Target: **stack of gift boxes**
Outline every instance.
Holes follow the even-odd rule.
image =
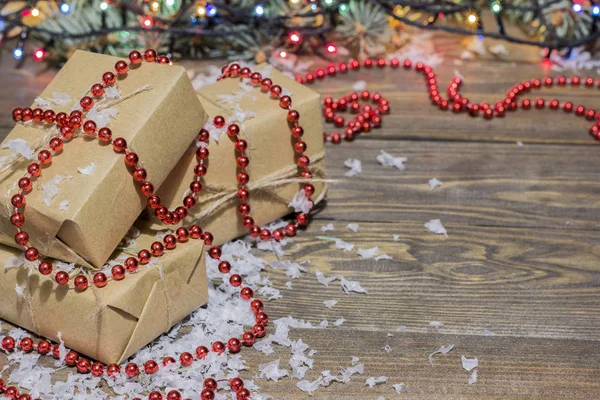
[[[113,137],[122,137],[136,153],[162,202],[169,209],[175,209],[189,193],[197,164],[198,134],[205,126],[209,132],[209,168],[202,181],[204,189],[179,225],[165,225],[147,210],[146,198],[122,159],[124,155],[114,151],[111,145],[80,134],[55,151],[50,162],[42,166],[41,175],[34,179],[23,210],[24,224],[18,228],[29,234],[29,244],[41,253],[36,261],[27,261],[22,247],[14,241],[17,230],[10,220],[16,209],[10,202],[19,189],[17,183],[27,172],[27,167],[37,155],[36,148],[46,148],[48,139],[58,132],[57,126],[32,121],[19,121],[3,142],[0,151],[0,295],[0,318],[52,340],[62,339],[68,347],[104,363],[121,362],[208,301],[207,278],[204,261],[206,249],[201,240],[178,241],[173,249],[145,264],[139,257],[139,249],[152,249],[153,243],[163,241],[167,230],[195,224],[212,233],[217,245],[247,233],[238,211],[238,201],[232,194],[238,190],[235,143],[211,124],[217,114],[240,126],[240,135],[248,144],[252,216],[257,224],[265,224],[293,212],[288,203],[299,193],[301,185],[296,181],[296,159],[285,110],[257,85],[249,85],[239,79],[224,79],[195,92],[183,67],[156,63],[145,63],[132,69],[104,91],[86,115],[112,131]],[[77,50],[31,107],[69,113],[79,107],[79,99],[108,71],[113,71],[117,58]],[[319,95],[267,65],[256,67],[292,96],[295,111],[299,111],[314,176],[323,177],[323,148]],[[117,280],[111,273],[114,266],[125,265],[132,257],[138,261],[137,268],[124,269],[127,279]],[[77,289],[73,278],[83,275],[89,280],[86,290]],[[69,274],[69,285],[56,284],[56,271]],[[46,275],[38,272],[45,259],[53,264],[53,273]],[[323,198],[324,184],[315,182],[316,192],[312,199]],[[104,272],[110,282],[93,281],[97,272]]]

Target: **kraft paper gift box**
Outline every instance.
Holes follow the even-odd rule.
[[[207,279],[204,259],[205,249],[201,240],[191,240],[185,243],[178,243],[175,249],[165,251],[164,255],[139,268],[138,272],[128,275],[121,281],[110,280],[104,288],[97,288],[92,285],[83,292],[76,292],[72,284],[68,287],[60,286],[53,282],[52,275],[44,276],[35,271],[31,273],[20,251],[0,244],[0,292],[2,296],[0,303],[0,318],[4,319],[47,338],[57,341],[59,332],[67,347],[104,363],[121,362],[208,301]],[[152,242],[157,241],[156,232],[144,231],[129,244],[130,249],[116,251],[108,265],[123,264],[125,258],[135,254],[142,248],[149,248]],[[29,267],[36,268],[33,262]]]
[[[197,223],[205,230],[213,233],[217,245],[249,232],[242,225],[242,219],[237,211],[239,201],[235,195],[238,188],[235,144],[224,131],[230,123],[235,122],[240,126],[240,137],[248,142],[247,154],[250,160],[248,167],[251,215],[259,226],[273,221],[294,211],[288,205],[306,181],[298,179],[298,170],[293,145],[296,139],[291,136],[286,110],[282,109],[277,101],[255,86],[250,90],[248,85],[239,79],[228,78],[198,90],[198,96],[208,115],[207,128],[211,127],[213,118],[218,115],[225,117],[226,126],[217,132],[213,128],[208,148],[210,153],[207,173],[203,178],[204,188],[195,207],[191,208],[183,224]],[[303,141],[307,144],[306,154],[311,161],[315,190],[312,198],[316,203],[324,197],[326,190],[324,163],[323,131],[321,117],[320,94],[299,83],[267,64],[262,64],[254,69],[283,88],[283,94],[289,94],[292,99],[292,108],[300,113],[299,123],[304,129]],[[168,208],[172,209],[182,204],[182,200],[189,192],[189,183],[194,175],[197,145],[193,142],[157,193]],[[149,215],[150,225],[153,229],[165,229],[154,215]],[[213,139],[220,134],[219,141]]]
[[[103,265],[146,205],[146,200],[124,163],[124,155],[114,151],[110,145],[101,145],[82,133],[64,145],[64,149],[53,157],[51,164],[43,167],[42,176],[34,180],[33,190],[27,197],[23,230],[29,233],[31,243],[42,254],[59,260],[97,267]],[[179,160],[204,124],[206,116],[183,67],[144,62],[131,68],[125,77],[119,77],[113,88],[109,88],[88,113],[88,118],[94,120],[102,127],[101,121],[108,122],[114,138],[123,137],[138,155],[150,181],[158,188]],[[17,229],[10,224],[10,215],[15,211],[10,205],[10,197],[16,193],[16,183],[26,170],[31,158],[37,161],[36,152],[30,152],[28,145],[33,148],[41,145],[47,150],[49,137],[59,132],[46,123],[18,122],[1,145],[0,153],[0,242],[17,247],[14,238]],[[120,58],[80,51],[76,51],[36,101],[36,107],[69,113],[94,84],[102,81],[103,72],[114,71],[115,62]],[[18,151],[22,152],[15,160],[13,154]]]

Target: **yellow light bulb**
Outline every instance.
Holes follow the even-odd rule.
[[[394,7],[393,11],[396,16],[401,17],[405,14],[405,11],[403,7],[399,5],[398,5]]]
[[[151,10],[155,12],[159,10],[160,6],[159,2],[157,1],[153,1],[151,4]]]
[[[206,9],[204,5],[200,5],[199,7],[198,5],[197,11],[196,9],[198,15],[202,17],[204,17],[206,14]]]
[[[40,14],[40,12],[38,8],[34,7],[33,9],[32,7],[30,14],[34,17],[38,17]]]
[[[477,22],[478,18],[476,14],[472,13],[468,15],[467,20],[470,24],[475,24]]]
[[[290,0],[290,4],[291,3],[296,5],[299,4],[301,0]]]

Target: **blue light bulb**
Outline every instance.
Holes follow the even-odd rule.
[[[217,8],[209,4],[206,5],[206,10],[207,16],[212,17],[214,17],[217,13]]]
[[[13,56],[16,60],[20,60],[21,59],[23,55],[23,51],[22,49],[18,47],[19,48],[15,48],[13,52]]]
[[[68,3],[64,2],[63,1],[60,5],[60,9],[61,13],[65,14],[65,15],[69,13],[70,11],[70,5]]]
[[[595,17],[596,16],[600,15],[600,6],[596,5],[594,5],[592,9],[592,13]]]

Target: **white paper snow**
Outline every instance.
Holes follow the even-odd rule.
[[[77,170],[80,174],[85,175],[91,175],[94,173],[95,169],[95,163],[91,162],[93,163],[91,163],[84,167],[78,167]]]
[[[428,183],[430,187],[430,192],[438,186],[440,186],[444,183],[442,182],[436,178],[431,178],[428,182]]]
[[[381,164],[386,167],[394,167],[401,171],[405,169],[404,163],[408,160],[404,157],[395,157],[386,152],[381,149],[381,153],[377,157],[377,161]]]
[[[443,234],[446,238],[448,237],[447,232],[443,225],[442,224],[440,219],[434,219],[436,220],[431,220],[428,222],[424,224],[424,227],[428,229],[430,231],[437,234]]]
[[[347,168],[351,169],[344,174],[344,175],[348,177],[352,177],[357,175],[362,172],[362,165],[360,160],[356,159],[349,159],[344,162],[344,164]]]

